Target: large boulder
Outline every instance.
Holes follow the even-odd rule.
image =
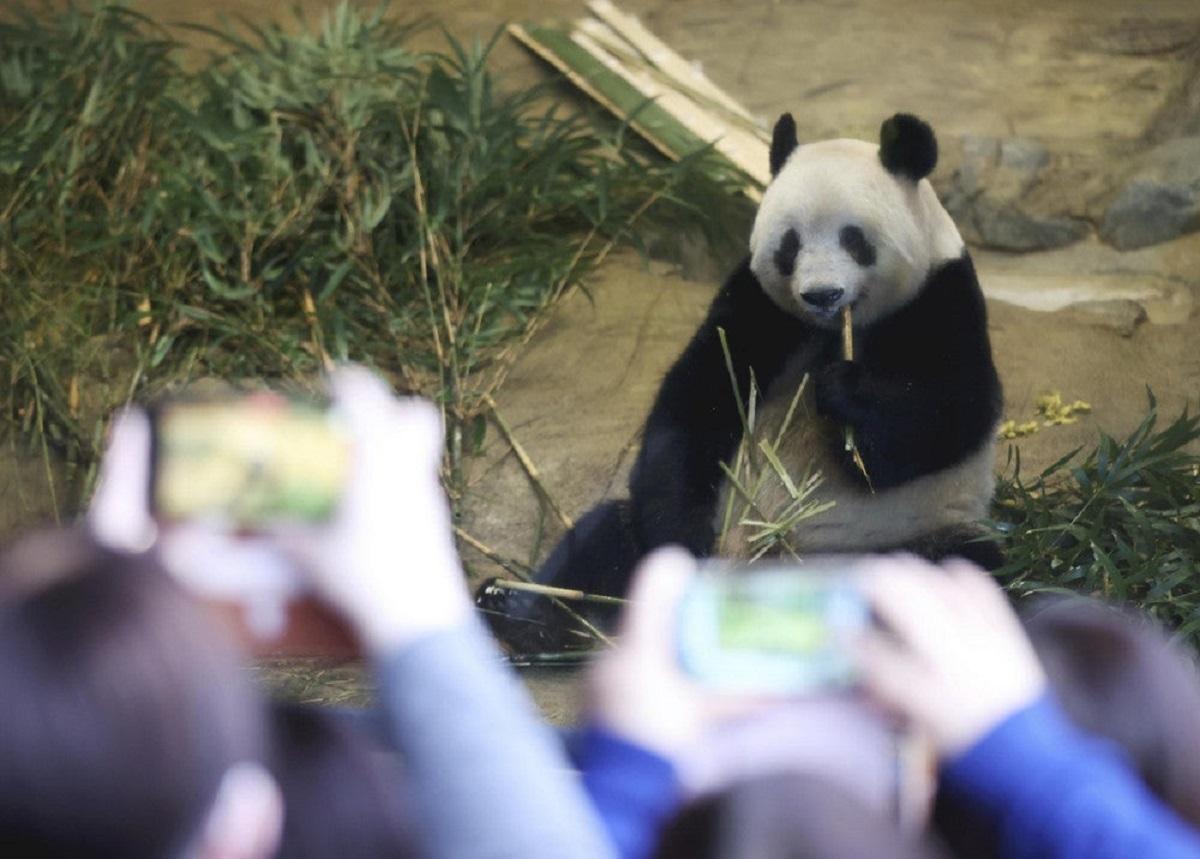
[[[1105,241],[1121,250],[1128,250],[1166,241],[1200,228],[1200,136],[1191,136],[1168,141],[1148,150],[1139,157],[1104,214],[1100,234]]]
[[[1024,252],[1060,247],[1082,239],[1090,231],[1086,221],[1044,204],[1045,194],[1036,193],[1052,163],[1052,156],[1040,141],[1020,137],[1002,138],[968,135],[961,139],[961,161],[941,190],[944,203],[959,225],[967,241],[975,245],[998,250]]]

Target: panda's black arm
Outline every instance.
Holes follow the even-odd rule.
[[[751,368],[760,391],[765,389],[783,368],[789,356],[815,333],[801,322],[779,309],[766,295],[750,269],[748,258],[734,271],[715,298],[702,325],[666,375],[645,425],[643,443],[630,477],[633,519],[641,551],[646,552],[669,543],[681,544],[698,556],[710,553],[714,537],[712,522],[722,473],[719,464],[732,458],[743,430],[717,329],[724,329],[740,397],[744,403],[750,389]]]
[[[854,429],[855,439],[874,489],[886,489],[951,466],[980,449],[994,431],[1002,409],[1002,389],[991,356],[984,300],[969,256],[965,255],[932,271],[918,299],[864,335],[856,363],[836,362],[816,374],[815,387],[818,411]],[[848,473],[859,474],[845,451],[839,454]]]

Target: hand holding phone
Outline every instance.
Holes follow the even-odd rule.
[[[439,415],[427,402],[397,399],[380,379],[361,367],[336,370],[331,380],[332,400],[339,426],[320,442],[297,444],[286,431],[281,445],[293,447],[277,460],[269,450],[257,456],[262,436],[278,438],[280,427],[304,426],[301,432],[325,436],[321,415],[252,415],[247,421],[250,441],[220,438],[233,416],[186,414],[172,458],[184,466],[177,474],[163,460],[162,440],[152,469],[152,424],[144,410],[132,409],[115,419],[109,448],[101,465],[101,479],[87,518],[99,541],[126,551],[142,551],[156,545],[169,569],[203,598],[223,607],[242,606],[237,615],[249,620],[257,650],[296,652],[310,645],[288,638],[298,616],[324,630],[320,652],[352,653],[352,642],[329,608],[348,623],[367,649],[392,649],[424,634],[467,620],[471,606],[454,544],[447,501],[438,479],[443,437]],[[254,485],[252,505],[229,493],[248,481]],[[321,455],[329,466],[345,457],[343,478],[337,469],[318,468],[309,460]],[[210,467],[222,471],[221,479],[201,488]],[[225,404],[245,419],[246,404]],[[202,446],[188,448],[198,429]],[[314,482],[303,464],[320,475]],[[344,431],[344,442],[329,443]]]
[[[431,402],[414,398],[397,398],[380,378],[362,367],[340,367],[331,377],[331,394],[349,433],[352,455],[346,491],[326,528],[298,533],[293,555],[309,570],[312,583],[325,600],[352,621],[368,648],[376,651],[397,649],[424,635],[468,621],[473,610],[454,540],[449,504],[439,478],[444,439],[441,417]]]
[[[1047,678],[1036,653],[1004,592],[990,574],[963,560],[952,560],[937,566],[914,556],[899,555],[876,559],[866,566],[861,579],[863,591],[890,634],[872,631],[859,646],[864,688],[879,704],[927,732],[943,758],[951,758],[968,748],[1004,719],[1044,694]]]
[[[88,528],[100,543],[125,552],[157,551],[165,569],[228,623],[236,637],[251,650],[272,654],[290,652],[350,655],[357,651],[351,633],[307,598],[304,579],[270,534],[238,532],[219,516],[189,520],[156,515],[151,501],[156,481],[152,454],[155,428],[149,412],[133,406],[113,416],[107,448],[101,462],[99,482],[87,513]],[[303,628],[302,640],[294,633]]]

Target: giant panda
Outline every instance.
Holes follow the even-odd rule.
[[[536,575],[539,582],[601,594],[622,595],[638,558],[659,546],[678,543],[699,557],[711,554],[727,487],[721,465],[734,455],[744,431],[718,331],[725,333],[739,396],[745,401],[753,378],[759,395],[755,432],[774,436],[806,373],[810,381],[778,450],[789,475],[821,471],[820,499],[834,502],[833,508],[798,524],[788,541],[800,552],[853,552],[907,549],[934,559],[956,554],[993,568],[1001,562],[998,547],[980,536],[975,523],[985,516],[994,490],[994,456],[1003,396],[988,337],[985,304],[974,268],[960,234],[927,179],[937,161],[937,140],[928,124],[909,114],[896,114],[882,124],[879,144],[841,138],[800,144],[793,118],[785,113],[774,127],[769,154],[771,175],[750,234],[749,254],[718,291],[701,326],[667,373],[646,421],[641,449],[631,472],[629,500],[606,501],[588,512],[564,537]],[[534,616],[537,601],[484,587],[479,604],[509,618]],[[851,307],[855,354],[852,362],[842,359],[842,308]],[[852,428],[866,477],[844,444],[846,427]],[[534,620],[538,631],[522,648],[537,648],[547,631]],[[765,504],[777,503],[783,489],[766,487]],[[738,555],[738,540],[726,541],[726,550]],[[513,638],[511,623],[500,626],[503,637]]]

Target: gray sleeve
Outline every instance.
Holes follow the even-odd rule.
[[[558,740],[538,717],[523,687],[500,661],[496,648],[474,617],[467,625],[428,636],[376,662],[381,702],[393,738],[404,759],[421,828],[427,834],[429,859],[540,859],[612,859],[613,851],[577,777],[571,772]]]

